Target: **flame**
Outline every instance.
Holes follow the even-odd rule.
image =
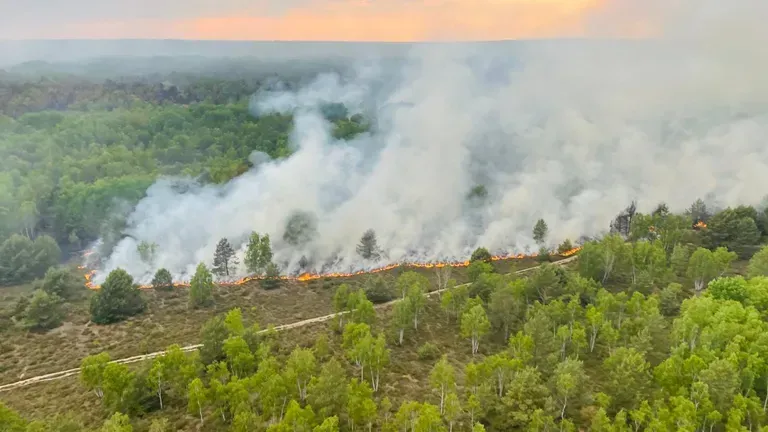
[[[694,223],[694,228],[702,229],[706,229],[707,228],[707,224],[706,223],[702,221],[698,221],[695,225]]]
[[[443,262],[428,263],[408,262],[391,264],[386,266],[370,270],[364,270],[348,273],[306,273],[296,276],[279,276],[279,280],[305,282],[319,279],[332,278],[345,278],[367,274],[373,274],[388,271],[400,267],[432,269],[430,268],[440,268],[448,266],[453,267],[466,267],[470,265],[470,260],[465,261]],[[265,279],[265,276],[257,275],[252,275],[240,279],[236,281],[218,282],[217,285],[222,286],[238,286],[252,281]],[[490,257],[492,261],[509,260],[517,260],[538,257],[537,252],[529,255],[521,254],[499,255]],[[85,273],[85,287],[95,290],[101,287],[92,282],[93,278],[97,272],[94,270],[90,270]],[[582,247],[576,247],[559,254],[562,257],[569,257],[575,255]],[[173,282],[173,287],[190,287],[190,282],[188,281]],[[147,284],[145,285],[139,285],[139,289],[151,289],[152,285]],[[86,269],[86,267],[81,265],[78,269]]]

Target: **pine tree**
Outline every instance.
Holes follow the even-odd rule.
[[[537,244],[543,245],[546,239],[548,232],[548,227],[546,223],[543,219],[539,219],[536,223],[533,229],[533,237]]]
[[[358,244],[356,249],[358,254],[363,258],[367,260],[379,258],[380,255],[377,243],[375,231],[369,228],[363,235],[359,244]]]
[[[235,258],[234,259],[235,252],[229,242],[226,238],[222,238],[217,245],[214,258],[213,266],[213,273],[214,273],[220,276],[230,276],[230,270],[234,271],[234,267],[238,264]]]
[[[164,268],[160,268],[156,273],[151,283],[154,290],[170,290],[173,288],[173,284],[172,277],[169,271]]]

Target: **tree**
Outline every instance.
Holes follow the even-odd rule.
[[[467,274],[469,281],[473,283],[478,281],[482,274],[489,274],[493,273],[494,269],[492,265],[482,260],[471,261],[467,269]]]
[[[747,271],[748,277],[764,276],[768,276],[768,245],[762,248],[750,259]]]
[[[317,236],[317,218],[311,213],[303,211],[296,211],[288,219],[283,236],[283,240],[287,243],[295,247],[300,247],[305,245],[312,241]]]
[[[569,403],[574,401],[580,393],[586,380],[582,362],[574,359],[568,359],[558,364],[555,370],[552,380],[553,394],[559,406],[560,420],[564,419]]]
[[[470,258],[470,262],[481,261],[488,263],[492,262],[492,256],[487,249],[482,247],[478,247],[478,248],[474,250]]]
[[[307,388],[314,373],[316,366],[316,361],[312,350],[296,347],[291,353],[288,359],[287,366],[287,376],[291,378],[296,384],[300,401],[304,402],[307,396]]]
[[[458,319],[459,316],[464,307],[469,296],[468,292],[468,288],[465,284],[460,286],[457,286],[443,294],[441,301],[441,308],[445,311],[448,318]]]
[[[673,249],[670,259],[670,264],[673,271],[675,275],[680,276],[684,276],[688,266],[689,256],[689,251],[688,247],[681,244],[677,244]]]
[[[533,229],[533,239],[538,245],[543,246],[546,240],[548,232],[548,227],[546,223],[543,219],[539,219],[536,223]]]
[[[197,308],[206,307],[212,305],[213,301],[212,293],[213,289],[213,284],[212,275],[204,264],[200,262],[197,267],[194,275],[190,283],[189,296],[189,305],[193,308]]]
[[[439,361],[435,365],[430,373],[429,378],[430,383],[434,390],[438,392],[440,396],[440,414],[442,415],[444,412],[446,398],[450,392],[451,394],[455,387],[455,369],[448,363],[447,356],[443,355]]]
[[[262,287],[267,290],[272,290],[278,288],[280,285],[280,270],[278,266],[271,262],[266,265],[265,277],[262,282]]]
[[[347,412],[350,423],[350,428],[353,432],[357,426],[368,426],[369,430],[371,425],[377,414],[376,405],[372,398],[372,390],[366,381],[359,381],[353,378],[347,387],[348,400],[347,405]]]
[[[461,333],[463,337],[470,338],[472,346],[472,354],[475,355],[478,351],[480,339],[486,334],[490,328],[490,323],[487,318],[486,313],[482,305],[476,305],[462,315],[461,324]]]
[[[370,347],[369,360],[368,360],[371,378],[371,384],[374,392],[378,392],[380,381],[380,375],[384,368],[389,364],[390,356],[390,351],[386,346],[386,342],[383,334],[379,334],[372,343],[367,343]]]
[[[457,422],[462,412],[459,398],[455,392],[451,392],[445,397],[445,401],[443,409],[443,414],[445,419],[449,426],[449,432],[452,432],[454,424]]]
[[[80,377],[82,382],[89,391],[93,391],[99,399],[103,398],[103,384],[104,370],[110,361],[110,357],[107,352],[103,352],[96,355],[88,356],[82,360],[80,368]]]
[[[322,366],[319,375],[311,379],[307,391],[307,398],[309,403],[316,409],[319,417],[327,417],[333,415],[340,415],[346,405],[347,399],[347,382],[346,373],[339,362],[335,358],[331,357],[331,359]]]
[[[412,310],[409,303],[405,301],[402,301],[395,304],[392,322],[395,329],[398,335],[398,345],[402,345],[406,328],[410,326],[414,319]]]
[[[203,364],[208,365],[218,360],[222,360],[224,356],[223,348],[224,342],[229,336],[229,331],[223,317],[216,316],[206,321],[201,330],[200,337],[203,346],[200,349],[200,356]]]
[[[130,422],[130,418],[126,415],[119,412],[115,412],[108,420],[106,420],[99,432],[133,432],[133,428]]]
[[[64,313],[61,308],[62,300],[55,294],[49,294],[45,291],[41,290],[36,290],[33,294],[32,298],[24,313],[23,324],[24,327],[31,330],[46,330],[55,328],[62,324]]]
[[[337,287],[333,297],[333,303],[334,311],[338,316],[339,319],[338,324],[338,328],[341,330],[344,326],[344,312],[346,312],[350,294],[349,291],[349,286],[346,284],[342,284]]]
[[[168,291],[172,290],[174,286],[171,274],[167,269],[161,267],[155,274],[152,280],[151,284],[154,290]]]
[[[558,254],[562,255],[569,252],[573,251],[574,247],[570,239],[566,239],[558,246],[557,251]]]
[[[690,257],[687,273],[688,277],[692,279],[694,283],[694,289],[697,294],[701,292],[711,280],[718,275],[718,266],[715,260],[712,252],[704,248],[698,248]]]
[[[253,232],[250,237],[244,261],[246,266],[249,271],[255,274],[262,274],[267,270],[267,266],[272,262],[272,252],[270,243],[270,239],[268,235],[261,236],[257,233]]]
[[[455,281],[451,279],[452,267],[449,265],[440,265],[435,268],[435,277],[436,285],[438,292],[446,291],[448,288],[456,285]]]
[[[146,309],[146,304],[138,288],[134,285],[132,277],[124,270],[120,269],[116,269],[110,273],[98,292],[91,299],[90,307],[91,319],[95,324],[107,324],[120,321],[132,316],[142,313]]]
[[[428,279],[421,274],[414,271],[407,271],[398,276],[396,283],[396,289],[403,299],[405,299],[411,287],[416,286],[421,291],[425,293],[428,291],[429,283]]]
[[[136,378],[135,373],[130,371],[124,364],[112,363],[108,363],[103,370],[102,384],[103,386],[103,399],[106,406],[113,411],[125,411],[135,408],[134,400],[136,385]]]
[[[370,275],[365,278],[363,284],[363,289],[367,298],[374,303],[383,303],[393,299],[394,296],[390,287],[385,279],[380,275],[374,274],[376,275]]]
[[[325,417],[322,423],[314,428],[313,432],[339,432],[339,420],[337,416],[333,416],[331,417]]]
[[[425,302],[425,293],[419,285],[411,285],[408,289],[404,302],[408,304],[408,308],[413,319],[414,330],[418,329],[419,318],[424,308]]]
[[[204,424],[203,411],[203,407],[207,402],[207,393],[203,383],[200,378],[196,378],[190,382],[188,386],[188,392],[187,396],[188,402],[188,412],[199,416],[201,424]]]
[[[214,257],[213,266],[213,273],[220,276],[230,276],[230,270],[234,271],[234,268],[237,264],[237,260],[234,258],[235,252],[229,242],[226,238],[222,238],[217,245]]]
[[[78,294],[84,291],[81,279],[76,277],[69,269],[62,267],[51,267],[45,274],[41,289],[49,294],[55,295],[66,300],[70,300],[78,296]]]
[[[25,422],[18,413],[7,407],[4,403],[0,402],[0,430],[10,432],[25,432],[27,429]]]
[[[508,340],[513,325],[523,320],[526,307],[525,297],[526,285],[525,280],[520,279],[501,286],[501,287],[491,293],[490,299],[488,304],[490,320],[494,328],[501,330],[504,336],[504,340]]]
[[[365,232],[361,238],[360,242],[356,248],[357,252],[363,259],[368,260],[375,260],[379,258],[380,254],[375,233],[375,230],[370,229]]]
[[[603,369],[607,378],[606,383],[607,392],[611,397],[616,406],[626,409],[636,409],[645,398],[651,380],[650,365],[645,359],[644,354],[632,348],[619,347],[613,351],[603,363]]]
[[[142,261],[148,265],[152,265],[154,261],[156,253],[157,247],[157,243],[150,243],[146,241],[141,241],[137,246],[137,250],[139,254]]]

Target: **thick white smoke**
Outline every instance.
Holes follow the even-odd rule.
[[[672,210],[682,210],[699,197],[715,196],[721,205],[758,204],[764,196],[768,173],[768,54],[764,44],[768,32],[755,17],[767,7],[756,0],[735,0],[729,13],[692,15],[703,2],[676,2],[669,15],[649,1],[646,15],[664,37],[651,42],[544,42],[517,44],[428,46],[415,49],[397,68],[366,61],[354,77],[321,76],[311,85],[294,93],[275,91],[254,95],[253,113],[291,112],[295,115],[294,154],[285,160],[264,162],[224,186],[198,186],[189,181],[162,179],[152,186],[129,219],[129,236],[119,243],[99,274],[102,280],[110,270],[121,266],[145,283],[159,267],[168,268],[178,279],[187,279],[199,262],[211,263],[217,241],[227,237],[242,252],[252,230],[271,235],[276,261],[287,274],[299,271],[299,260],[306,255],[314,271],[349,271],[393,262],[464,259],[479,245],[496,252],[521,252],[534,246],[531,230],[538,217],[548,221],[550,246],[566,238],[598,234],[635,198],[643,211],[664,200]],[[372,131],[347,142],[332,139],[332,126],[318,113],[321,103],[342,102],[354,113],[359,112],[373,120]],[[298,209],[316,215],[318,236],[306,247],[294,248],[281,240],[288,217]],[[364,231],[374,229],[386,256],[376,263],[361,261],[354,249]],[[144,239],[160,246],[152,269],[140,260],[135,246]],[[595,23],[623,19],[621,0],[595,16]],[[485,200],[467,200],[470,189],[483,183],[489,192]]]

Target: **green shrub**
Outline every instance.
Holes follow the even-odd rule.
[[[441,354],[439,349],[434,343],[427,342],[420,347],[418,351],[418,356],[420,360],[433,360],[439,358],[440,354]]]

